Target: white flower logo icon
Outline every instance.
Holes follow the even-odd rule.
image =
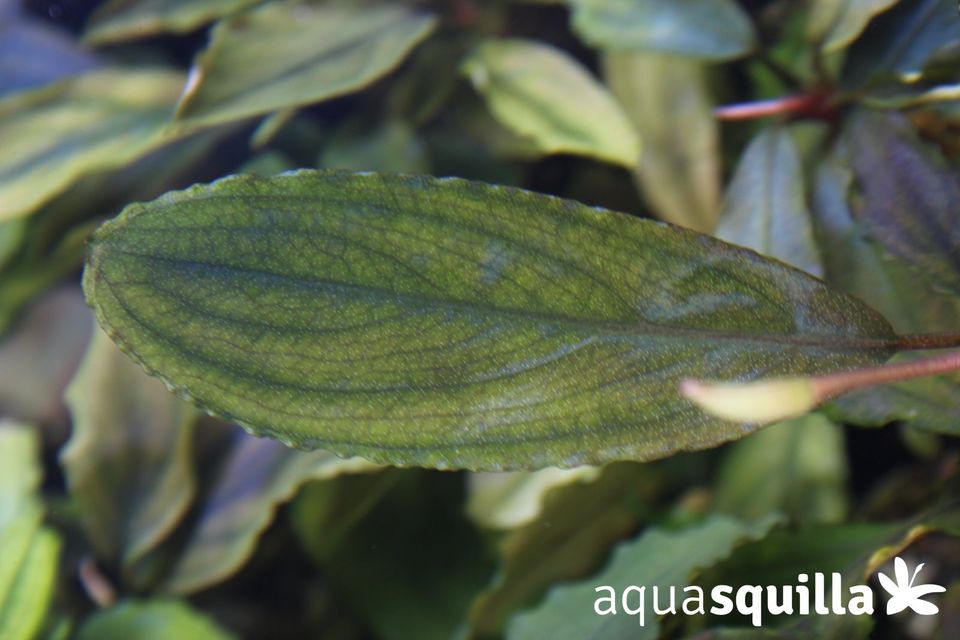
[[[878,577],[881,585],[891,596],[887,604],[887,615],[897,614],[908,607],[916,613],[922,615],[936,615],[939,611],[937,606],[922,599],[927,594],[945,592],[947,588],[934,584],[913,584],[924,565],[921,562],[910,576],[906,562],[897,556],[894,563],[896,583],[882,572],[878,572]]]

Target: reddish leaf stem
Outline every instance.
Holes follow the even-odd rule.
[[[727,121],[748,120],[777,115],[785,115],[799,117],[803,116],[821,119],[829,119],[832,115],[832,110],[828,103],[828,94],[823,91],[816,91],[809,93],[786,96],[774,99],[721,106],[716,108],[714,112],[718,119]]]
[[[955,348],[960,347],[960,333],[939,333],[937,334],[930,334],[908,335],[898,336],[895,344],[897,349],[902,351],[949,348]]]
[[[902,381],[920,377],[960,371],[960,351],[955,351],[943,355],[924,359],[856,370],[811,378],[815,398],[819,403],[846,392],[863,387]]]

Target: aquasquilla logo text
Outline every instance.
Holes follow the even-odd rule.
[[[603,616],[624,614],[637,617],[640,625],[644,626],[649,615],[657,616],[682,612],[688,615],[728,615],[735,612],[749,618],[754,626],[761,627],[765,616],[794,615],[872,615],[875,610],[875,592],[870,586],[861,584],[844,587],[842,575],[836,572],[829,574],[817,573],[799,573],[795,585],[742,585],[735,589],[728,585],[717,585],[706,591],[699,586],[669,587],[631,585],[619,590],[609,584],[595,587],[594,614]],[[947,590],[939,584],[923,584],[918,580],[924,564],[920,563],[911,572],[904,559],[897,557],[894,562],[893,578],[878,571],[879,583],[888,597],[885,614],[893,615],[908,609],[919,615],[930,616],[939,613],[938,606],[924,597]]]

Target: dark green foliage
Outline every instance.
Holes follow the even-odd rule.
[[[960,331],[960,20],[954,0],[196,0],[113,0],[86,2],[0,1],[0,638],[367,639],[598,638],[861,640],[869,637],[953,640],[960,611],[960,373],[914,380],[840,396],[816,413],[764,428],[711,419],[679,395],[681,379],[736,380],[833,372],[882,362],[897,350],[896,335]],[[876,588],[875,614],[769,616],[755,629],[749,617],[691,614],[603,617],[594,614],[595,586],[783,585],[813,571],[836,572],[842,584]],[[921,580],[947,586],[938,616],[888,615],[876,575],[896,556],[924,564]],[[513,472],[445,471],[379,465],[417,466]]]

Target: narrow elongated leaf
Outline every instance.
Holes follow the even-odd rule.
[[[410,51],[434,29],[436,22],[432,15],[397,5],[376,6],[318,5],[296,2],[270,3],[251,13],[224,20],[212,31],[210,47],[197,58],[190,82],[178,107],[178,117],[198,123],[213,124],[247,117],[326,99],[361,89],[397,66]]]
[[[257,0],[113,0],[99,7],[88,23],[84,39],[87,43],[98,45],[142,38],[164,33],[187,33],[209,22],[257,3]]]
[[[660,626],[649,595],[655,585],[661,592],[673,586],[679,591],[690,582],[692,575],[727,557],[739,544],[763,538],[777,522],[776,517],[769,517],[750,525],[719,515],[682,531],[650,530],[637,539],[620,545],[604,570],[586,580],[554,589],[539,608],[516,617],[508,626],[507,640],[536,639],[550,637],[559,640],[590,638],[645,640],[659,638]],[[601,585],[614,589],[618,595],[630,585],[647,585],[647,590],[630,598],[630,606],[636,608],[642,598],[645,615],[642,619],[622,611],[620,597],[615,598],[614,607],[617,613],[602,616],[595,613],[596,600],[609,592],[596,590]]]
[[[174,135],[165,130],[183,82],[183,75],[171,71],[149,70],[126,71],[112,69],[93,72],[33,91],[13,95],[0,102],[0,138],[5,152],[0,156],[0,221],[25,216],[63,191],[83,175],[123,166],[171,141]]]
[[[799,155],[790,133],[781,127],[763,131],[753,140],[744,153],[726,194],[716,236],[724,240],[748,247],[816,275],[822,275],[822,268],[813,235],[811,218],[805,203],[804,185]]]
[[[644,195],[662,219],[705,233],[713,232],[719,212],[720,186],[719,131],[707,85],[704,63],[684,57],[652,52],[610,52],[603,57],[604,76],[643,140],[642,154],[636,175]]]
[[[304,447],[321,447],[386,463],[491,469],[523,468],[663,457],[679,450],[704,448],[745,435],[751,428],[709,418],[678,394],[679,380],[688,377],[750,380],[762,376],[825,372],[881,361],[891,354],[893,334],[884,319],[858,301],[782,264],[687,230],[528,192],[454,179],[304,171],[271,178],[235,177],[135,205],[93,234],[84,281],[86,294],[108,334],[141,364],[210,411],[239,421],[253,431]]]
[[[494,115],[509,128],[533,141],[536,146],[546,153],[566,152],[592,156],[633,168],[639,157],[639,142],[632,126],[611,94],[573,58],[559,49],[534,41],[514,39],[488,42],[480,46],[466,62],[464,68],[476,89],[484,95]]]
[[[566,0],[573,10],[572,25],[577,34],[588,44],[599,48],[615,50],[656,51],[717,60],[733,58],[747,53],[754,47],[755,37],[749,18],[734,0]]]
[[[30,640],[36,637],[46,614],[54,589],[57,573],[57,564],[61,544],[57,535],[41,525],[43,514],[38,492],[41,479],[41,468],[39,462],[39,439],[35,431],[22,425],[0,420],[0,526],[0,548],[3,552],[3,560],[0,564],[0,637],[11,640]]]
[[[874,16],[888,9],[900,0],[814,0],[809,18],[809,32],[812,39],[816,41],[825,52],[836,51],[848,45],[857,38]]]
[[[87,353],[65,396],[74,420],[73,434],[61,457],[71,496],[80,509],[81,519],[90,540],[99,555],[107,560],[120,560],[126,569],[166,537],[184,515],[195,493],[195,476],[190,466],[192,425],[198,415],[192,406],[170,395],[160,382],[145,375],[124,356],[101,330],[97,329]]]
[[[960,172],[948,164],[935,148],[927,147],[919,138],[910,122],[899,113],[866,111],[858,114],[851,122],[848,133],[852,167],[863,197],[863,206],[857,213],[865,229],[891,252],[924,272],[934,285],[960,295],[960,226],[958,222],[957,205],[960,200]]]
[[[292,497],[294,493],[304,482],[334,477],[342,473],[370,471],[378,467],[362,459],[344,460],[326,452],[308,452],[292,450],[274,442],[250,437],[238,429],[234,443],[202,500],[194,526],[161,588],[168,593],[187,594],[220,581],[232,574],[249,558],[261,533],[270,524],[279,505]]]

